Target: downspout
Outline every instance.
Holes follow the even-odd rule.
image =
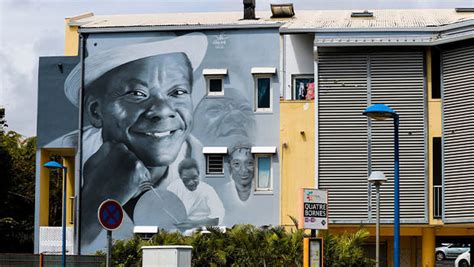
[[[76,230],[76,243],[75,245],[77,254],[80,255],[81,253],[81,239],[80,241],[81,233],[81,221],[80,214],[82,202],[81,200],[82,194],[81,189],[82,191],[83,177],[82,173],[83,159],[83,130],[84,120],[83,116],[84,86],[84,79],[85,61],[84,63],[85,51],[86,37],[81,33],[79,33],[79,38],[80,46],[79,50],[80,62],[80,79],[79,102],[79,118],[78,141],[78,149],[77,153],[78,157],[78,166],[77,170],[78,178],[76,182],[76,188],[78,188],[77,193],[78,191],[77,198],[78,202],[76,206],[76,224],[75,222]]]

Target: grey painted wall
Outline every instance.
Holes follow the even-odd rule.
[[[74,66],[78,64],[79,57],[61,57],[41,57],[39,61],[38,103],[37,134],[37,143],[38,147],[44,147],[46,144],[64,134],[65,134],[78,127],[78,109],[73,106],[66,98],[64,94],[64,81]]]
[[[269,224],[278,224],[279,212],[279,166],[278,153],[271,156],[272,166],[273,190],[256,192],[255,185],[256,164],[252,164],[251,187],[246,186],[243,190],[251,190],[249,195],[237,193],[237,187],[242,192],[241,181],[236,171],[232,172],[230,163],[237,153],[225,155],[224,175],[206,175],[204,147],[226,147],[230,153],[236,146],[240,146],[240,152],[252,162],[257,158],[249,152],[252,146],[279,146],[279,33],[276,29],[214,30],[191,34],[204,36],[193,41],[186,36],[187,32],[110,33],[89,35],[87,39],[86,82],[85,124],[84,133],[84,172],[82,196],[81,227],[81,253],[91,253],[105,247],[107,237],[95,219],[98,203],[108,198],[115,198],[126,207],[126,217],[120,230],[114,232],[114,239],[131,237],[134,225],[157,225],[171,230],[176,229],[184,231],[196,226],[200,219],[205,224],[203,219],[219,217],[218,225],[231,226],[236,223]],[[270,74],[272,111],[268,112],[255,112],[255,77],[250,71],[256,67],[270,67],[278,69],[275,74]],[[160,141],[152,142],[149,138],[153,131],[163,131],[160,125],[169,119],[158,119],[146,114],[159,114],[166,104],[174,112],[173,119],[180,118],[184,125],[184,142],[163,142],[167,137],[155,137]],[[38,135],[46,146],[57,147],[69,146],[72,140],[77,139],[77,116],[76,123],[70,126],[69,132],[51,127],[39,127]],[[224,76],[224,96],[207,96],[204,69],[227,69],[228,74]],[[181,60],[183,54],[177,54],[172,52],[184,52],[193,67],[192,90],[182,95],[159,90],[178,80],[186,81],[186,60]],[[183,173],[178,170],[179,163],[186,158],[195,158],[199,171],[199,184],[193,192],[182,179]],[[64,110],[75,110],[74,106],[61,95],[54,98],[46,98],[39,106],[39,114],[51,112],[51,104],[58,101],[65,106]],[[145,94],[129,92],[134,90],[128,82],[129,76],[148,77]],[[142,139],[123,137],[122,133],[138,127],[143,131]],[[181,132],[177,130],[169,132],[170,140],[179,139]],[[137,117],[135,123],[123,125],[134,113]],[[70,87],[75,82],[73,77],[65,84],[71,98]],[[59,115],[58,122],[70,120],[69,116]],[[141,171],[129,172],[126,165],[134,166]],[[38,125],[46,125],[44,116],[40,115]],[[137,183],[129,183],[129,176],[135,177]],[[89,90],[106,92],[92,95]],[[43,96],[49,93],[46,89],[39,92]],[[140,147],[149,147],[144,152],[140,152]],[[157,45],[141,45],[150,41]],[[116,131],[107,130],[112,124]],[[126,145],[117,149],[117,143]],[[192,117],[185,118],[188,110]],[[120,178],[127,172],[127,178]],[[169,160],[165,155],[172,154]],[[146,116],[149,123],[144,123]],[[170,44],[162,46],[162,42]]]

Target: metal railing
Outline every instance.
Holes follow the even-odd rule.
[[[442,217],[442,212],[443,198],[442,191],[443,193],[442,186],[443,185],[434,185],[433,188],[433,213],[433,218],[437,219],[441,219]]]

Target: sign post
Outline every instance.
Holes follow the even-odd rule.
[[[103,228],[107,231],[107,262],[106,267],[112,267],[111,259],[112,237],[112,231],[117,229],[121,226],[123,219],[123,210],[121,205],[117,201],[110,199],[103,201],[99,207],[98,212],[98,219]]]
[[[311,229],[311,238],[304,238],[304,258],[303,260],[304,266],[323,266],[323,242],[322,238],[316,238],[316,230],[328,230],[328,199],[326,190],[322,190],[310,188],[302,188],[301,192],[300,207],[300,220],[303,229]]]

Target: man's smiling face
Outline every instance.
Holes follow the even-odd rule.
[[[128,63],[110,71],[101,78],[97,85],[106,87],[100,89],[106,92],[98,97],[98,111],[101,117],[102,132],[104,141],[108,141],[124,143],[146,166],[153,167],[169,165],[175,160],[191,128],[193,107],[191,97],[192,69],[186,56],[182,53],[173,53],[145,58]]]

